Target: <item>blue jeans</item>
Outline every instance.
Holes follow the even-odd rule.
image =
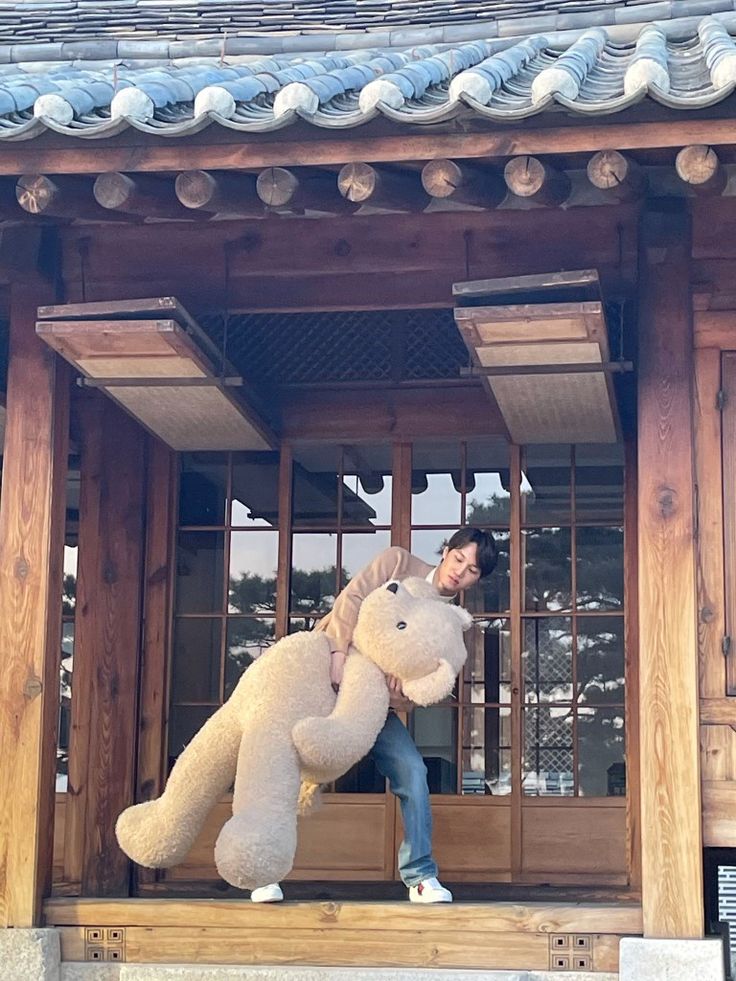
[[[437,866],[432,855],[432,822],[426,766],[422,757],[407,729],[394,712],[390,711],[386,721],[369,755],[382,775],[388,779],[391,791],[399,799],[405,835],[398,852],[398,868],[402,881],[408,886],[416,885],[425,879],[437,875]]]

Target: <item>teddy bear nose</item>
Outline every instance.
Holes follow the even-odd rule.
[[[395,594],[397,593],[398,587],[398,582],[392,582],[388,584],[386,588],[391,592]]]

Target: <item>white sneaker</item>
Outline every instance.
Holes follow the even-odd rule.
[[[409,887],[409,898],[411,902],[424,904],[443,903],[449,903],[453,901],[452,893],[442,885],[436,877],[432,877],[422,881],[417,885]]]
[[[283,901],[284,896],[281,888],[278,883],[273,883],[252,890],[250,898],[253,903],[274,903]]]

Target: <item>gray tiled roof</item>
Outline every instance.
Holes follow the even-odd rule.
[[[236,65],[204,60],[179,66],[134,67],[18,66],[0,66],[0,140],[26,140],[49,129],[68,135],[92,138],[111,136],[130,126],[155,135],[188,136],[213,123],[246,133],[277,130],[300,118],[323,128],[350,128],[382,115],[398,122],[427,124],[448,120],[461,113],[472,113],[493,121],[515,121],[553,109],[591,116],[621,111],[647,98],[672,109],[701,109],[728,97],[736,86],[736,44],[723,21],[708,16],[696,23],[690,36],[673,42],[656,24],[644,25],[630,44],[614,43],[603,27],[580,32],[567,47],[551,46],[546,35],[537,34],[511,42],[489,39],[448,46],[414,46],[405,50],[367,49],[300,58],[281,56]]]

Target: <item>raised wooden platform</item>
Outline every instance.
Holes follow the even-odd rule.
[[[614,973],[618,968],[618,945],[621,936],[642,934],[641,905],[630,903],[457,902],[453,904],[423,907],[404,902],[288,902],[271,906],[251,904],[249,900],[173,899],[108,900],[57,898],[45,902],[46,924],[60,929],[63,961],[115,960],[144,963],[281,964],[394,967],[443,967],[521,970],[584,970]]]

